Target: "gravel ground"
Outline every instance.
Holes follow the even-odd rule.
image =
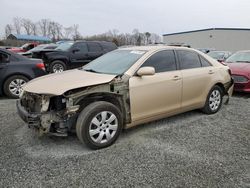
[[[237,95],[232,98],[229,105],[223,106],[221,111],[215,115],[207,116],[198,111],[193,111],[124,131],[116,143],[111,147],[97,151],[93,151],[80,144],[75,135],[66,138],[46,137],[38,137],[34,131],[27,128],[16,113],[15,100],[1,99],[0,104],[0,187],[228,187],[250,187],[250,95]]]

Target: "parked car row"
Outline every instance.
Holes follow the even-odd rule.
[[[57,73],[66,70],[80,67],[99,57],[104,54],[117,48],[115,44],[110,42],[96,41],[87,42],[85,41],[79,41],[75,42],[71,41],[67,41],[60,44],[47,44],[39,45],[26,52],[19,52],[18,48],[11,48],[8,50],[1,48],[0,51],[0,95],[5,95],[11,98],[18,98],[22,91],[22,87],[30,80],[37,77],[42,76],[48,73]],[[23,47],[22,47],[19,49],[28,49]]]
[[[43,59],[39,61],[38,60],[40,68],[44,69],[43,74],[50,73],[58,73],[67,70],[81,67],[100,56],[104,54],[117,48],[116,45],[110,42],[94,41],[62,41],[57,44],[45,44],[39,45],[32,49],[26,52],[18,52],[22,55],[27,57]],[[249,79],[250,70],[247,68],[249,64],[245,62],[250,60],[245,57],[244,62],[239,63],[240,59],[236,64],[230,57],[231,53],[227,51],[217,51],[213,49],[213,50],[206,54],[220,62],[228,63],[227,64],[232,70],[236,84],[235,89],[236,91],[240,91],[249,92]],[[17,98],[18,96],[18,90],[15,94],[7,91],[7,87],[2,87],[0,93],[7,95],[8,97]],[[13,58],[9,58],[10,62],[1,64],[1,68],[5,65],[14,65]],[[16,54],[12,53],[13,49],[8,51],[3,52],[8,54],[12,57],[16,56]],[[237,53],[231,57],[242,57],[236,54],[247,54],[247,51]],[[26,67],[22,66],[24,61],[30,62],[27,58],[25,60],[19,61],[19,66]],[[15,70],[10,66],[6,66],[5,68],[13,69],[13,73],[19,68],[15,66]],[[37,76],[32,75],[30,76],[25,76],[31,79]],[[1,84],[6,80],[1,80],[0,82]],[[35,62],[31,58],[31,62]],[[17,59],[23,56],[18,56]],[[44,66],[41,66],[43,62]],[[1,76],[4,77],[3,73]]]
[[[82,66],[110,51],[117,49],[117,47],[114,43],[110,42],[102,41],[78,41],[76,42],[65,42],[58,46],[53,52],[44,54],[43,58],[45,66],[47,72],[52,73],[59,73],[65,70],[77,68]]]

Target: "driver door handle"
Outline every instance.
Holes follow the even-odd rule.
[[[214,71],[213,70],[209,70],[209,74],[214,74]]]
[[[178,81],[176,80],[181,80],[181,77],[176,75],[177,76],[174,76],[173,80]]]

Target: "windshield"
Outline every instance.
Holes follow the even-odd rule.
[[[54,49],[56,50],[67,51],[74,43],[75,42],[65,42],[61,44],[56,48]]]
[[[120,75],[127,71],[139,58],[141,58],[146,51],[123,50],[122,50],[116,50],[102,56],[91,62],[82,68],[86,71],[108,74]]]
[[[238,52],[229,57],[226,61],[228,63],[233,62],[231,63],[241,62],[245,62],[250,63],[250,52]]]
[[[223,59],[225,53],[223,52],[209,52],[208,55],[213,58],[219,60],[219,59]]]

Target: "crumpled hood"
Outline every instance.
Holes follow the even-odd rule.
[[[87,72],[83,70],[74,69],[74,70],[65,71],[61,73],[56,73],[40,77],[33,80],[29,82],[23,87],[24,91],[25,91],[38,94],[40,94],[61,95],[67,91],[83,87],[101,84],[107,83],[109,82],[117,76],[115,75],[101,74],[97,73]]]

